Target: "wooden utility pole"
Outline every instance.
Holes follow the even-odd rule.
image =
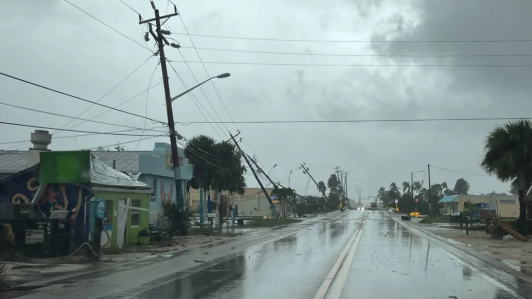
[[[306,167],[305,163],[301,163],[299,169],[303,169],[303,173],[308,175],[313,181],[318,188],[319,190],[319,186],[318,184],[312,176],[309,171],[309,169],[310,168]],[[324,191],[322,189],[322,195],[325,200],[328,201],[328,200],[327,196],[326,196]]]
[[[272,217],[276,218],[275,217],[275,206],[274,206],[269,194],[268,194],[266,190],[256,173],[254,169],[249,161],[247,156],[241,149],[237,141],[236,141],[234,136],[230,133],[229,134],[230,136],[233,141],[237,147],[240,153],[241,153],[253,174],[255,178],[259,184],[270,205],[272,213]]]
[[[184,197],[182,185],[180,180],[179,159],[177,144],[177,135],[175,130],[175,126],[172,107],[172,103],[168,78],[165,54],[164,51],[164,44],[169,45],[169,43],[164,36],[163,30],[161,28],[161,20],[169,18],[178,15],[176,8],[174,4],[174,13],[169,15],[161,16],[153,1],[151,1],[151,5],[155,13],[155,18],[144,20],[143,21],[139,14],[139,24],[143,24],[148,23],[149,27],[149,32],[156,41],[158,45],[158,49],[162,73],[167,112],[168,124],[171,148],[171,157],[174,174],[176,197],[178,209],[178,215],[175,220],[178,224],[180,229],[181,235],[187,235],[187,221],[184,209]],[[153,32],[152,27],[152,22],[155,21],[156,29],[156,33]]]

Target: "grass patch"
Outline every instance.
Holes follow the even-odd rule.
[[[437,217],[439,218],[432,218],[426,217],[428,218],[423,218],[422,222],[423,220],[427,221],[422,223],[449,223],[449,218]]]

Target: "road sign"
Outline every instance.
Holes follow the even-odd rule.
[[[397,199],[395,199],[395,203],[398,204],[399,200]]]
[[[207,216],[207,218],[215,218],[216,217],[216,213],[208,213]]]

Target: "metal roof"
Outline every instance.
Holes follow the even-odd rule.
[[[138,188],[149,189],[150,187],[144,183],[135,180],[123,173],[102,162],[94,153],[91,156],[90,170],[91,184],[93,185],[106,186],[129,187],[134,187]]]
[[[438,201],[438,203],[447,203],[452,202],[459,196],[457,195],[453,195],[449,196],[445,196]]]
[[[111,167],[113,166],[113,160],[116,164],[116,170],[124,172],[136,173],[139,172],[139,153],[150,153],[147,151],[91,151],[100,161]],[[23,151],[0,151],[0,173],[15,173],[27,168],[28,154],[28,150]]]

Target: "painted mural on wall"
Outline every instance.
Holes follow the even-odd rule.
[[[67,216],[67,218],[74,220],[74,243],[79,244],[83,243],[85,236],[84,220],[85,212],[85,202],[89,200],[91,196],[88,189],[76,184],[50,184],[45,191],[42,198],[39,203],[40,211],[48,218],[53,210],[65,210],[70,212]],[[0,186],[0,191],[5,199],[3,203],[24,204],[29,204],[36,192],[39,186],[38,179],[38,168],[34,169],[36,170],[14,177]]]
[[[168,195],[165,191],[164,182],[165,181],[161,180],[160,185],[160,197],[161,195],[160,202],[163,203],[171,203],[173,200],[173,196],[174,184],[169,184],[170,186]]]

